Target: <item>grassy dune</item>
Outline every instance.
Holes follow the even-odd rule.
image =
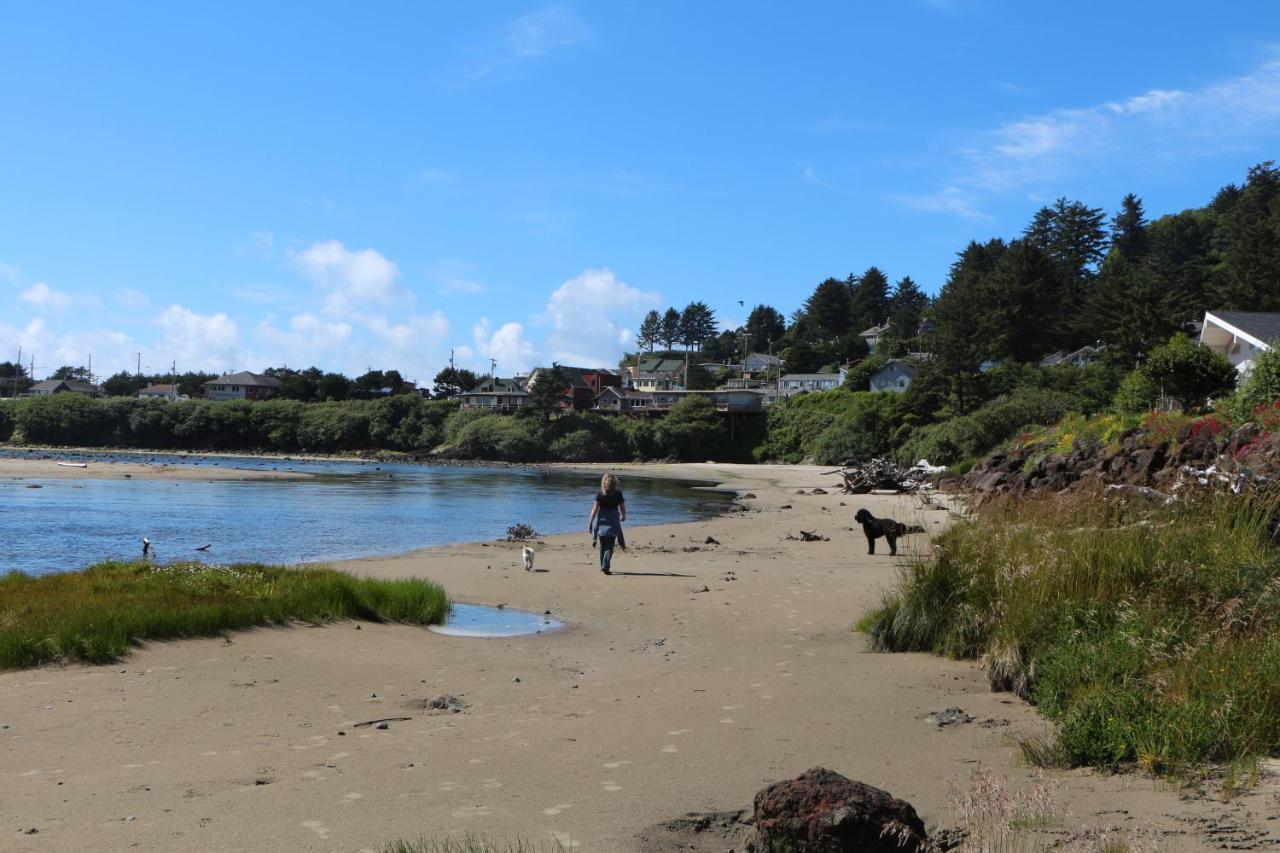
[[[858,623],[880,650],[929,651],[957,658],[982,658],[993,688],[1018,692],[1059,725],[1056,740],[1028,751],[1043,762],[1110,767],[1136,764],[1155,773],[1182,775],[1205,765],[1243,762],[1280,748],[1280,552],[1272,539],[1271,522],[1277,508],[1273,500],[1223,495],[1160,506],[1092,495],[1015,502],[987,510],[943,534],[934,557],[905,566],[898,587]]]
[[[103,562],[80,572],[33,577],[15,572],[0,578],[0,669],[31,667],[54,661],[102,663],[118,660],[137,642],[204,636],[260,625],[285,624],[292,620],[319,623],[345,618],[425,624],[442,622],[450,604],[444,591],[436,584],[419,580],[390,581],[359,578],[323,567],[300,569],[256,564],[220,565]]]

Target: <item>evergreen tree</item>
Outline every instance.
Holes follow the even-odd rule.
[[[1221,217],[1215,239],[1221,260],[1213,275],[1212,294],[1217,308],[1248,311],[1280,311],[1280,170],[1276,169],[1273,160],[1251,167],[1238,198]]]
[[[49,379],[87,382],[91,382],[91,375],[88,368],[83,366],[78,367],[68,366],[60,366],[50,377]]]
[[[528,390],[530,407],[542,420],[544,424],[549,423],[552,414],[564,404],[566,391],[570,385],[569,375],[561,365],[554,362],[549,370],[540,370],[535,380]]]
[[[0,363],[0,397],[20,396],[28,390],[32,383],[26,369],[23,365],[7,361]]]
[[[887,276],[877,267],[872,266],[856,279],[856,287],[851,291],[852,331],[860,332],[871,326],[883,323],[889,316],[890,306],[889,283]]]
[[[450,398],[473,390],[481,384],[483,378],[474,372],[463,368],[445,367],[436,374],[433,381],[433,394],[438,399]]]
[[[681,342],[681,313],[671,306],[666,311],[662,318],[662,329],[660,339],[664,344],[666,350],[671,350],[676,342]]]
[[[636,337],[636,345],[642,350],[652,352],[657,343],[662,342],[663,328],[663,323],[662,319],[656,310],[650,310],[643,319]]]
[[[1111,255],[1118,255],[1128,261],[1135,261],[1145,256],[1148,247],[1147,226],[1141,199],[1131,193],[1125,196],[1121,204],[1121,209],[1112,220],[1111,231]]]
[[[699,349],[704,341],[716,334],[717,326],[714,313],[705,303],[699,301],[688,304],[680,315],[680,339],[687,348]]]
[[[992,318],[989,279],[1008,248],[1002,240],[996,239],[984,244],[971,242],[952,265],[948,278],[932,310],[932,315],[937,325],[930,344],[938,375],[948,382],[960,413],[966,413],[977,404],[977,386],[979,366],[992,355],[992,338],[995,328]]]
[[[749,347],[752,352],[769,352],[770,344],[778,344],[786,330],[784,318],[778,311],[770,306],[760,304],[753,308],[746,321],[745,329],[749,339]]]
[[[923,313],[930,303],[927,296],[908,275],[898,281],[889,302],[888,318],[892,333],[897,339],[916,338]]]
[[[829,278],[819,284],[812,294],[804,303],[800,313],[797,334],[808,338],[811,345],[834,342],[852,330],[851,300],[847,284],[837,279]]]

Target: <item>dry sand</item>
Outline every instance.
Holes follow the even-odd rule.
[[[938,531],[948,516],[906,498],[797,494],[795,489],[834,486],[816,467],[645,466],[645,474],[709,478],[758,495],[744,502],[751,510],[700,523],[629,528],[630,552],[618,555],[614,577],[600,575],[585,527],[590,495],[584,495],[582,534],[551,537],[538,549],[536,574],[519,569],[519,544],[477,543],[346,564],[358,574],[437,579],[457,600],[552,612],[569,624],[562,632],[505,640],[444,637],[415,627],[353,623],[236,633],[229,638],[152,644],[115,666],[52,668],[0,675],[0,850],[364,850],[394,839],[482,832],[498,838],[571,843],[589,852],[676,849],[650,827],[691,811],[741,809],[763,785],[820,764],[911,801],[932,828],[952,824],[948,796],[982,766],[1020,786],[1032,776],[1017,760],[1009,736],[1047,730],[1034,711],[1008,695],[991,693],[978,666],[929,656],[872,654],[851,624],[895,580],[895,559],[869,554],[851,515],[860,506]],[[1053,775],[1065,816],[1053,832],[1063,834],[1086,827],[1157,828],[1177,834],[1170,850],[1276,845],[1276,785],[1269,774],[1254,791],[1227,803],[1170,789],[1139,776],[1075,771]],[[427,713],[420,702],[439,693],[458,694],[469,707],[464,714]],[[954,705],[976,721],[939,729],[925,718]],[[381,730],[352,723],[385,717],[410,717]],[[830,537],[826,542],[792,541],[802,528]],[[912,536],[905,550],[927,548],[926,536]],[[644,507],[631,506],[633,522],[642,523]]]

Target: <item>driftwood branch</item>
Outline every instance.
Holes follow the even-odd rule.
[[[410,721],[414,718],[410,717],[389,717],[364,721],[353,724],[353,727],[361,727],[373,725],[386,722]]]

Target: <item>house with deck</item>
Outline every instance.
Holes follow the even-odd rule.
[[[630,375],[632,387],[646,391],[669,390],[680,387],[685,367],[684,359],[660,357],[646,357],[640,359],[636,365],[628,366],[627,370]]]
[[[529,395],[525,389],[524,383],[516,379],[489,377],[474,389],[457,395],[460,402],[460,408],[464,410],[477,410],[498,413],[512,413],[530,404]]]
[[[1238,378],[1246,377],[1252,366],[1253,360],[1259,353],[1271,350],[1280,339],[1280,313],[1228,311],[1212,311],[1205,314],[1200,333],[1200,342],[1212,350],[1228,359],[1237,370]]]
[[[211,400],[248,400],[253,401],[269,399],[277,395],[282,387],[280,381],[273,377],[255,374],[247,371],[227,374],[204,383],[205,398]]]
[[[1086,367],[1098,361],[1105,349],[1104,345],[1087,345],[1071,352],[1059,351],[1041,360],[1040,367],[1049,368],[1060,366],[1070,366],[1078,368]]]
[[[176,384],[151,384],[141,389],[136,396],[141,399],[160,399],[175,400],[179,399],[180,395]]]

